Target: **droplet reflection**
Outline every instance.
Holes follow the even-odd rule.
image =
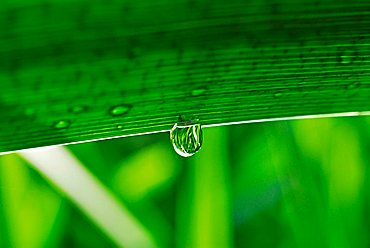
[[[200,123],[187,122],[189,123],[176,123],[172,129],[170,133],[170,139],[176,153],[183,157],[189,157],[193,155],[199,151],[201,147],[203,142],[202,129]]]

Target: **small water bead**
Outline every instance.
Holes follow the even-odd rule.
[[[341,56],[340,60],[342,64],[350,64],[352,62],[352,58],[348,56]]]
[[[283,93],[281,92],[276,92],[275,94],[274,92],[274,97],[277,98],[279,98],[283,96]]]
[[[54,128],[57,129],[64,129],[68,128],[71,124],[72,123],[68,120],[62,120],[55,122],[53,125]]]
[[[350,90],[356,89],[356,88],[360,87],[360,82],[356,81],[354,82],[353,82],[347,85],[347,89]]]
[[[184,122],[176,123],[171,130],[170,135],[170,139],[176,153],[183,157],[189,157],[193,155],[199,151],[203,143],[203,135],[201,125],[198,123],[191,122]]]
[[[78,105],[71,107],[69,111],[74,114],[79,114],[84,112],[89,108],[85,105]]]
[[[119,131],[120,130],[124,129],[124,126],[120,124],[116,125],[116,127]]]
[[[343,51],[340,57],[340,63],[343,64],[350,64],[355,60],[356,56],[355,52],[352,50],[351,49]]]
[[[127,104],[120,104],[122,105],[118,105],[111,107],[109,111],[112,116],[121,116],[126,114],[131,110],[132,106]]]
[[[198,87],[200,88],[193,89],[191,93],[193,97],[194,96],[200,96],[205,94],[207,90],[207,88],[205,87]]]
[[[25,115],[27,116],[31,116],[35,115],[35,110],[32,108],[26,108],[24,112]]]

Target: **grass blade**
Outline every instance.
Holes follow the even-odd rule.
[[[370,2],[361,0],[347,1],[302,1],[280,0],[273,4],[269,0],[253,1],[236,0],[230,1],[175,1],[163,0],[158,3],[148,0],[111,1],[107,4],[96,1],[31,0],[26,3],[17,1],[9,2],[1,5],[0,34],[0,111],[2,115],[0,126],[0,153],[36,147],[87,141],[169,130],[182,114],[197,116],[203,125],[216,125],[261,120],[272,120],[304,116],[344,113],[369,113],[370,75],[368,25],[370,21]]]
[[[47,178],[59,188],[94,222],[119,246],[128,247],[156,247],[151,235],[145,229],[107,189],[91,174],[64,148],[54,148],[46,150],[35,150],[23,153],[20,155],[30,162],[32,166]]]

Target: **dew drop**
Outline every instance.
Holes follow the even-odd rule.
[[[360,82],[356,81],[354,82],[353,82],[347,85],[347,89],[350,90],[356,89],[356,88],[360,87]]]
[[[189,157],[193,155],[199,151],[201,147],[203,142],[202,129],[200,124],[192,121],[188,122],[184,122],[176,123],[170,132],[170,139],[176,153],[183,157]]]
[[[53,125],[54,128],[57,129],[64,129],[68,128],[71,124],[71,122],[67,120],[62,120],[55,122]]]
[[[283,93],[281,92],[276,92],[275,94],[274,92],[274,97],[277,98],[279,98],[283,96]]]
[[[31,116],[35,115],[35,110],[32,108],[26,108],[24,112],[26,116]]]
[[[351,57],[342,55],[340,60],[342,64],[347,64],[351,63]]]
[[[112,116],[120,116],[124,115],[128,113],[132,107],[131,105],[123,104],[122,105],[118,105],[111,107],[109,111]]]
[[[200,96],[205,94],[207,90],[207,88],[205,87],[199,87],[197,88],[192,90],[191,94],[193,95],[191,96]]]
[[[343,51],[340,57],[340,63],[343,64],[349,64],[353,62],[355,58],[355,54],[353,50],[347,50]]]
[[[82,113],[86,111],[88,107],[85,105],[78,105],[74,106],[70,108],[70,112],[74,114],[78,114]]]

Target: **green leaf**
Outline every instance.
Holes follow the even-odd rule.
[[[88,217],[114,242],[121,247],[158,247],[150,232],[129,212],[125,205],[121,204],[115,196],[93,175],[66,149],[62,148],[51,148],[49,149],[36,149],[22,153],[21,156],[32,164],[30,165],[54,184]]]
[[[170,130],[182,114],[196,115],[205,126],[254,121],[283,119],[314,115],[348,113],[347,115],[368,114],[370,110],[369,91],[369,49],[370,39],[367,28],[370,18],[368,1],[301,1],[280,0],[273,4],[269,0],[251,1],[238,0],[226,1],[163,1],[137,0],[103,2],[79,0],[74,1],[44,0],[2,2],[0,13],[0,110],[1,114],[0,133],[0,152],[8,152],[27,148],[87,141]]]
[[[233,247],[231,192],[229,164],[227,160],[228,153],[227,152],[227,133],[224,127],[219,129],[210,129],[204,134],[209,136],[210,145],[206,147],[194,157],[188,159],[187,174],[178,193],[177,216],[177,240],[176,247],[202,247],[206,248],[217,247]]]
[[[1,236],[8,241],[4,241],[3,246],[16,247],[45,247],[43,246],[53,247],[57,245],[63,226],[64,221],[60,217],[64,215],[65,210],[64,205],[64,200],[53,190],[35,173],[31,173],[26,164],[15,155],[2,156],[0,160],[1,204],[1,219],[5,221],[1,224],[3,229],[7,229],[7,232],[1,232]]]

